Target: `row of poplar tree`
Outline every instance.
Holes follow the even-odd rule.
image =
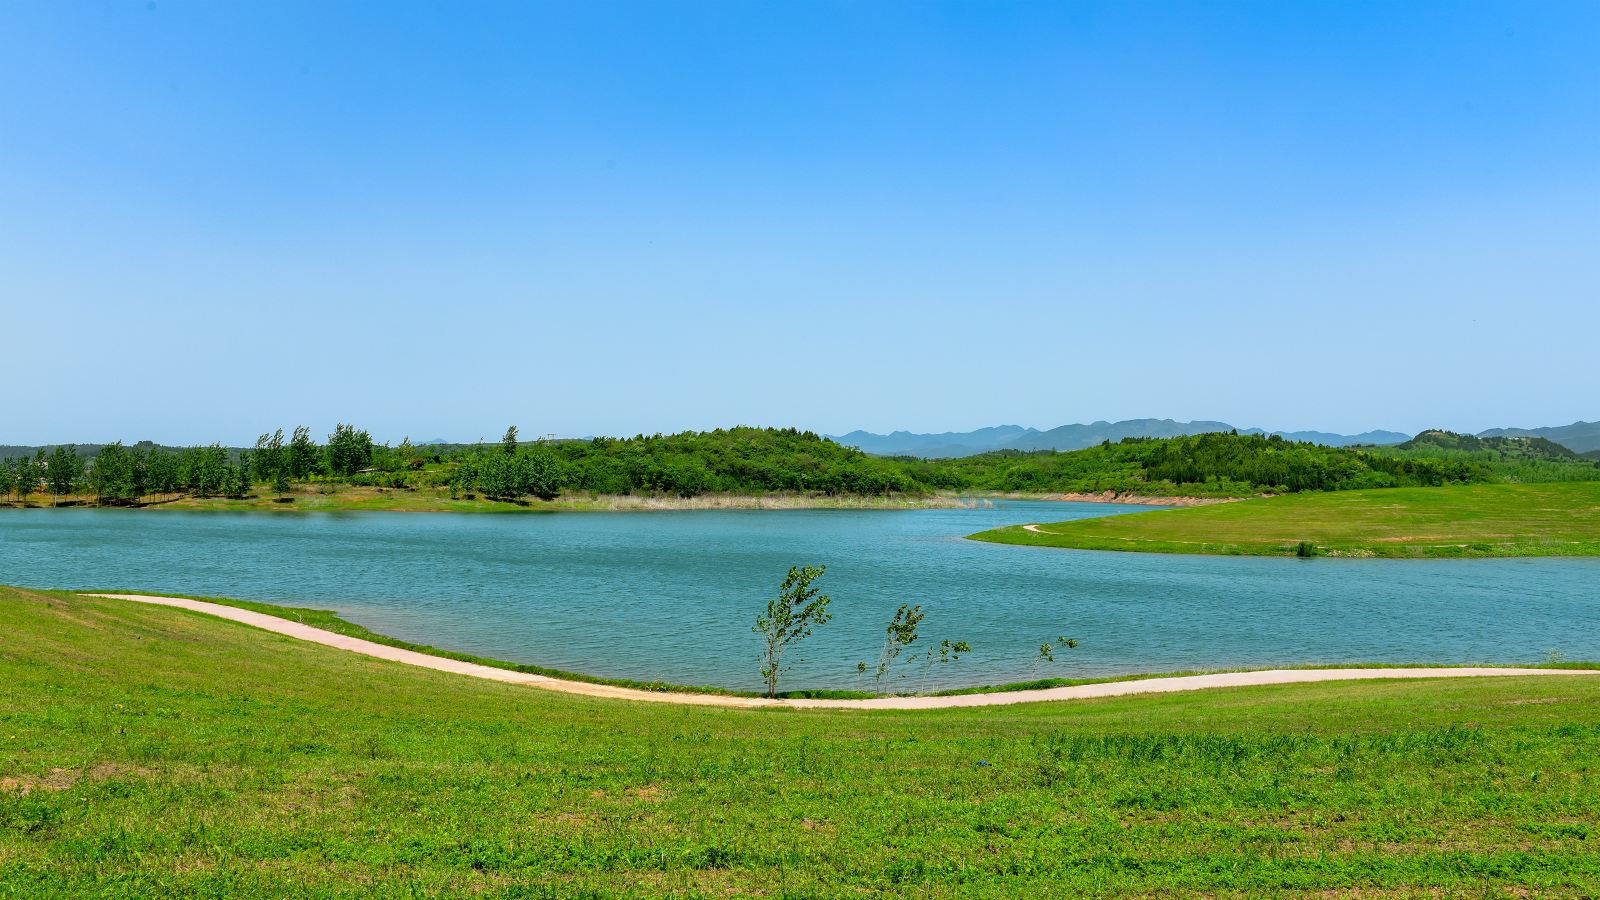
[[[203,497],[223,495],[244,496],[255,483],[269,484],[280,493],[288,492],[292,484],[321,476],[347,477],[371,465],[374,445],[368,432],[340,423],[325,445],[318,445],[304,426],[295,428],[287,441],[282,430],[260,436],[254,448],[235,455],[219,444],[169,451],[157,446],[126,447],[119,442],[106,445],[91,459],[86,459],[73,446],[59,446],[47,454],[42,448],[35,456],[0,461],[0,494],[25,501],[30,495],[47,492],[56,498],[90,493],[101,502],[131,502],[151,495],[163,496],[186,492]]]

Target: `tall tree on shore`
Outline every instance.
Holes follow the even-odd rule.
[[[33,461],[30,457],[24,455],[16,459],[14,467],[17,499],[19,503],[25,503],[27,499],[38,487],[39,475]]]
[[[296,481],[305,481],[321,469],[321,454],[318,447],[310,435],[308,426],[298,426],[294,429],[289,448],[289,460],[290,476]]]
[[[47,473],[47,480],[53,495],[53,502],[59,504],[61,496],[72,494],[83,474],[83,461],[78,455],[75,447],[59,446],[50,455]]]
[[[181,483],[178,459],[172,454],[158,447],[151,447],[145,459],[145,489],[151,493],[164,496],[175,494],[180,490]]]
[[[820,594],[811,584],[825,573],[825,566],[792,567],[782,584],[779,596],[769,601],[765,612],[758,617],[753,630],[762,636],[764,645],[760,672],[766,684],[768,698],[776,698],[779,679],[783,670],[782,657],[788,647],[810,636],[815,627],[824,624],[832,618],[827,608],[831,601],[829,596]]]
[[[344,477],[354,474],[371,464],[373,453],[373,443],[368,432],[356,429],[353,425],[338,423],[333,433],[329,437],[327,448],[329,468],[334,475]]]
[[[135,458],[117,441],[103,447],[96,457],[90,470],[90,484],[99,503],[122,502],[136,498]]]
[[[235,488],[234,492],[236,496],[242,498],[248,496],[252,483],[252,465],[253,459],[251,451],[242,451],[239,455],[237,465],[234,474]]]
[[[16,482],[14,463],[10,460],[0,460],[0,496],[11,496],[14,490]]]
[[[516,425],[512,425],[507,428],[502,438],[501,444],[503,452],[509,455],[513,455],[517,452],[518,444],[518,429]]]

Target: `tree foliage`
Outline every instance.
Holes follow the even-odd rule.
[[[831,600],[811,584],[825,573],[825,566],[791,567],[783,582],[778,596],[768,601],[765,612],[758,616],[753,630],[762,636],[764,645],[760,671],[766,684],[768,697],[776,697],[779,680],[784,669],[782,662],[783,655],[790,646],[810,636],[813,629],[832,619],[827,609]]]

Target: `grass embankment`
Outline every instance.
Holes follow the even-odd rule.
[[[411,642],[378,633],[344,619],[333,611],[298,607],[288,607],[238,599],[187,595],[163,594],[248,610],[315,627],[330,632],[428,655],[502,669],[580,682],[664,693],[702,694],[735,697],[764,697],[765,692],[605,677],[495,659]],[[1211,669],[1179,672],[1141,673],[1089,678],[1047,677],[1018,682],[950,688],[929,692],[925,696],[954,696],[1040,690],[1059,687],[1126,682],[1170,677],[1245,671],[1249,669]],[[889,696],[918,696],[914,693],[890,694],[848,689],[803,689],[778,692],[783,699],[865,699]],[[1333,665],[1281,666],[1276,668],[1448,668],[1450,663],[1373,663],[1353,662]],[[1541,668],[1576,669],[1600,669],[1600,663],[1579,661],[1545,662]],[[138,594],[134,591],[109,590],[85,592],[91,594]]]
[[[622,703],[527,690],[384,663],[180,611],[0,587],[0,894],[274,896],[473,893],[488,896],[912,894],[926,896],[1328,893],[1587,896],[1600,888],[1600,680],[1530,678],[1298,685],[1018,707],[912,713],[749,711]]]
[[[957,508],[971,505],[974,501],[949,495],[925,496],[892,495],[886,496],[805,494],[710,494],[691,497],[660,495],[608,495],[568,494],[551,501],[532,499],[504,501],[469,494],[452,497],[446,488],[392,488],[340,485],[336,486],[299,486],[284,497],[265,491],[242,497],[180,495],[174,498],[146,497],[134,505],[139,509],[163,510],[331,512],[352,511],[497,513],[588,511],[706,510],[725,509],[890,509]],[[94,497],[34,497],[21,504],[0,498],[0,507],[79,507],[96,505]]]
[[[1198,508],[1152,512],[1035,526],[1036,531],[1018,525],[971,535],[976,540],[1077,549],[1169,553],[1278,556],[1304,554],[1355,557],[1432,558],[1600,555],[1600,482],[1536,484],[1496,484],[1297,494]]]

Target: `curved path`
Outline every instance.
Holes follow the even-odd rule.
[[[97,593],[84,595],[185,609],[257,627],[264,630],[331,647],[434,670],[586,696],[692,705],[747,708],[765,707],[898,710],[969,707],[1184,691],[1223,687],[1373,679],[1404,679],[1523,675],[1546,676],[1594,676],[1600,671],[1486,667],[1268,670],[1167,677],[995,693],[948,696],[885,697],[862,700],[781,700],[708,694],[658,692],[568,680],[498,668],[420,653],[343,635],[277,617],[234,607],[194,600],[146,595]]]

